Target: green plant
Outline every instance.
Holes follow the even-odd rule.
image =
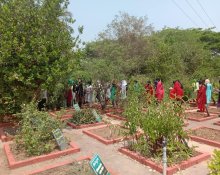
[[[84,109],[82,110],[74,113],[72,119],[71,117],[70,122],[76,124],[76,125],[87,124],[96,123],[97,121],[96,122],[96,117],[93,115],[92,110],[93,109]]]
[[[22,149],[24,148],[27,154],[30,155],[39,155],[50,152],[56,147],[56,143],[53,136],[52,132],[53,130],[58,128],[62,129],[62,124],[59,119],[58,121],[57,119],[52,117],[46,112],[39,111],[36,109],[36,105],[34,103],[30,103],[30,104],[23,106],[22,112],[16,115],[21,119],[20,124],[19,122],[20,130],[15,140],[16,140],[16,144],[18,149]]]
[[[126,126],[128,126],[130,134],[135,134],[139,130],[143,132],[143,134],[140,138],[136,136],[133,141],[129,143],[128,148],[138,152],[145,156],[161,161],[162,155],[162,142],[165,137],[167,141],[167,150],[168,164],[176,163],[189,158],[194,154],[194,148],[189,148],[185,140],[189,137],[183,129],[184,122],[182,117],[182,113],[184,109],[182,105],[178,102],[173,101],[169,100],[159,103],[159,104],[153,101],[148,105],[146,112],[142,111],[143,102],[137,93],[131,90],[129,92],[129,102],[127,107],[125,111],[127,119]]]
[[[214,153],[212,158],[208,165],[210,171],[210,175],[220,175],[220,150],[214,150]]]

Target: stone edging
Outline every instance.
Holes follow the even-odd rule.
[[[179,164],[175,165],[172,166],[167,168],[167,175],[171,175],[175,173],[181,169],[185,169],[201,162],[210,158],[211,157],[210,154],[206,153],[201,153],[200,155],[193,157],[188,160],[184,161]],[[142,156],[137,153],[131,151],[126,148],[122,147],[124,148],[119,148],[119,152],[120,152],[133,159],[139,162],[140,163],[150,167],[155,170],[161,173],[163,172],[163,167],[154,162],[153,161]]]
[[[57,158],[61,156],[67,155],[73,153],[79,152],[80,150],[80,149],[74,142],[70,142],[70,144],[71,148],[61,151],[53,153],[51,153],[44,155],[33,157],[25,160],[17,161],[16,161],[14,156],[12,152],[11,153],[10,144],[8,141],[8,143],[4,143],[4,150],[8,161],[9,167],[9,168],[14,169],[12,168],[17,168],[33,164],[52,159]]]

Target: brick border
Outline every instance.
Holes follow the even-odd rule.
[[[109,113],[106,113],[107,116],[112,118],[120,120],[127,121],[127,119],[123,117],[121,117],[117,115]]]
[[[46,166],[40,169],[27,173],[27,175],[34,175],[38,173],[39,173],[55,168],[62,166],[63,166],[76,162],[86,160],[90,160],[92,159],[91,156],[82,156],[80,157],[75,160],[70,160],[62,162],[57,163],[53,165]],[[106,167],[110,173],[112,175],[118,175],[115,173],[110,169]]]
[[[199,142],[212,146],[220,148],[220,142],[215,141],[206,139],[204,138],[192,135],[189,135],[190,138],[194,141]],[[199,127],[196,128],[190,130],[192,130],[192,131],[204,128],[206,128],[214,130],[220,131],[220,130],[216,129],[203,126]]]
[[[90,124],[76,125],[70,122],[66,122],[68,123],[66,124],[74,129],[81,129],[91,127],[103,125],[105,125],[105,123],[103,122],[99,122]]]
[[[17,161],[16,161],[14,156],[10,148],[10,143],[4,143],[4,150],[8,161],[9,167],[10,169],[17,168],[33,164],[52,159],[57,158],[61,156],[62,156],[78,152],[80,151],[80,149],[74,142],[70,142],[70,144],[71,148],[61,151],[53,153],[51,153],[44,155],[33,157],[25,160]]]
[[[188,121],[189,120],[200,122],[210,120],[218,117],[217,116],[216,114],[210,114],[210,116],[208,117],[197,118],[195,117],[187,117]],[[194,113],[192,112],[186,112],[189,113]]]
[[[171,175],[175,173],[180,169],[182,170],[190,167],[201,162],[210,158],[211,156],[210,154],[206,153],[199,152],[200,154],[200,155],[193,157],[187,160],[180,163],[181,164],[174,165],[170,167],[167,168],[167,175]],[[139,162],[140,163],[150,167],[155,170],[161,173],[163,172],[163,167],[159,165],[151,160],[144,157],[124,147],[118,149],[119,152],[126,155],[127,156]]]
[[[220,126],[220,121],[218,121],[213,124],[216,125]]]

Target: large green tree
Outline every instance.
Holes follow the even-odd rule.
[[[0,91],[1,99],[0,105],[1,110],[0,113],[13,113],[20,109],[20,104],[29,102],[34,99],[37,100],[41,89],[47,89],[53,96],[62,81],[67,79],[73,68],[75,54],[73,50],[79,40],[79,37],[73,37],[73,30],[70,26],[74,21],[67,9],[69,2],[68,0],[0,0],[0,63],[1,67],[0,72]]]

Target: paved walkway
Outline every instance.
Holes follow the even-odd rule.
[[[8,167],[6,158],[2,148],[4,147],[0,140],[0,175],[25,175],[32,170],[36,170],[44,166],[59,162],[61,162],[65,160],[69,160],[74,159],[81,156],[88,155],[92,155],[98,153],[101,157],[106,166],[112,169],[120,175],[159,175],[159,173],[146,166],[145,166],[118,152],[118,148],[123,147],[123,143],[116,144],[107,146],[86,135],[82,133],[82,130],[76,130],[69,128],[65,128],[64,133],[68,138],[78,144],[81,149],[82,150],[78,153],[65,156],[55,159],[39,163],[24,167],[11,170]],[[187,175],[208,175],[207,161],[203,162],[185,170],[179,172],[176,174]],[[220,129],[220,126],[213,125],[214,122],[220,120],[220,118],[216,118],[208,121],[201,122],[197,122],[189,121],[189,126],[187,126],[187,129],[196,127],[201,126],[206,126],[218,129]],[[212,153],[215,148],[204,144],[198,144],[200,143],[190,141],[189,145],[194,145],[199,147],[197,149],[201,151],[206,152]],[[120,123],[120,121],[114,120],[110,121],[115,124]],[[107,119],[106,115],[104,118]]]

